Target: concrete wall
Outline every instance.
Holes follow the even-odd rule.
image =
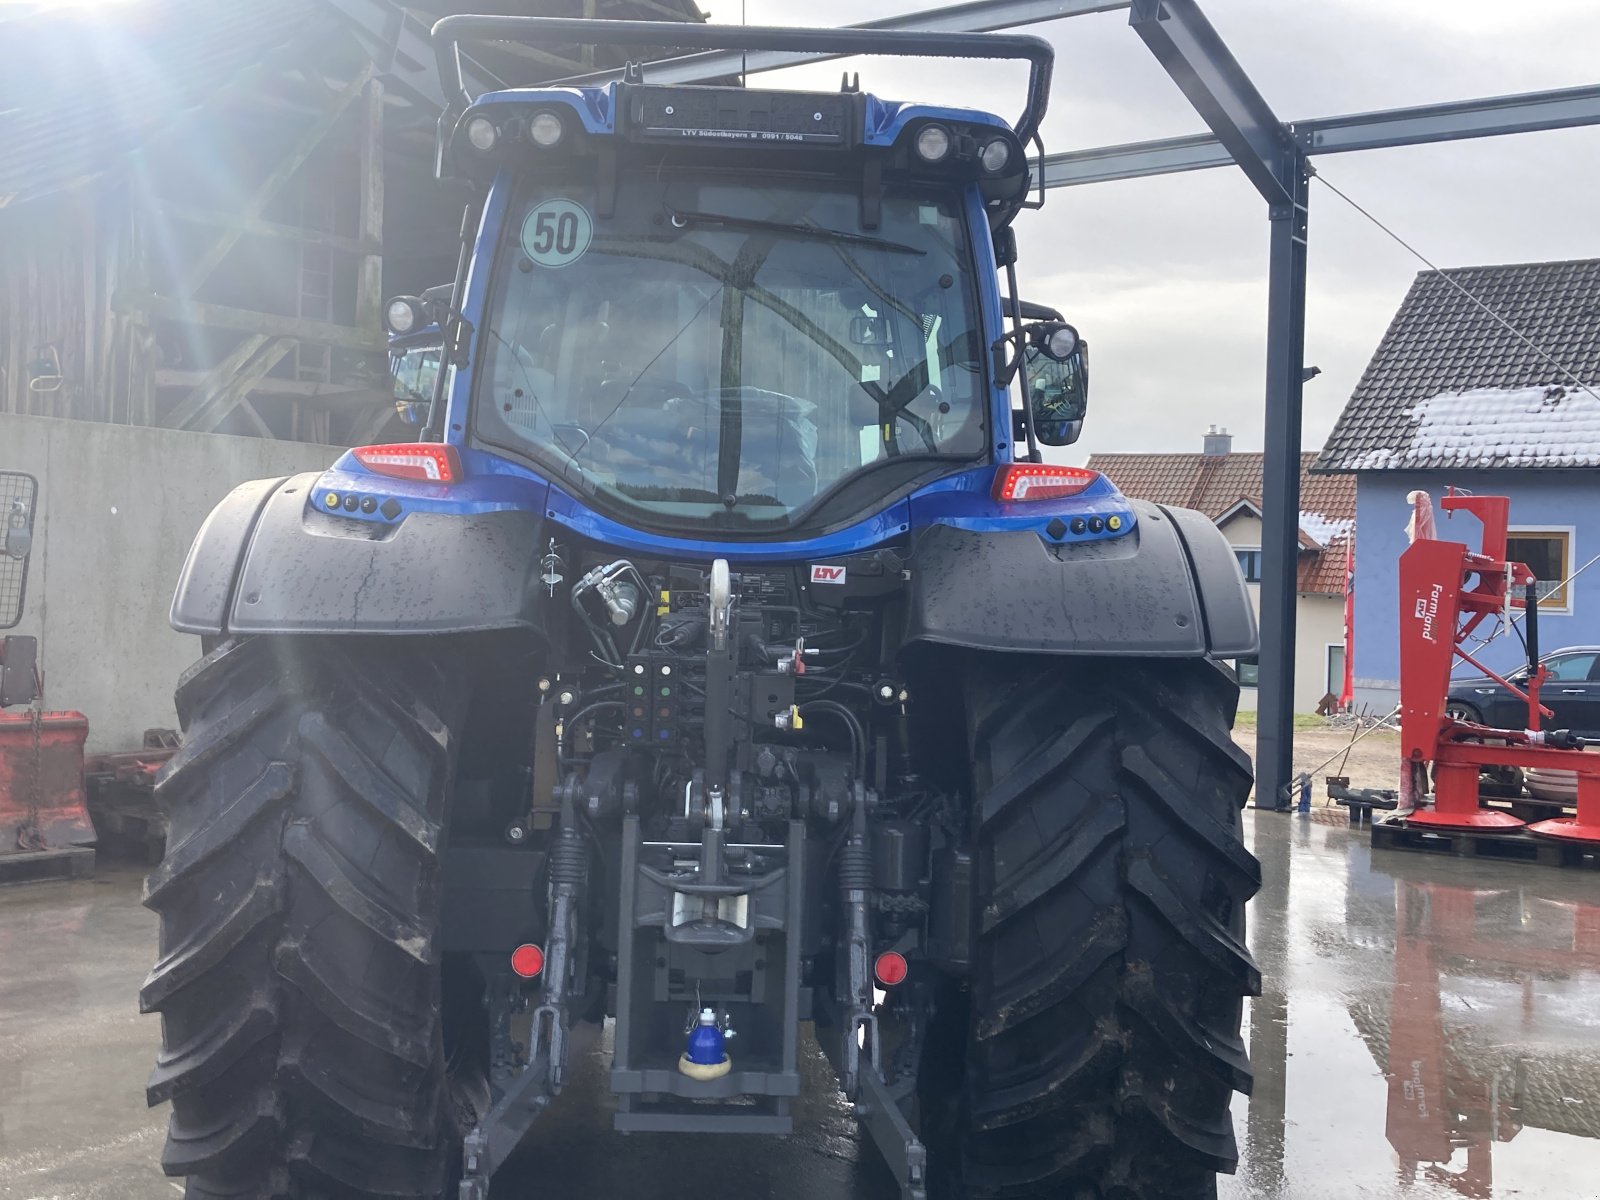
[[[1398,703],[1398,558],[1408,544],[1404,529],[1411,510],[1404,497],[1413,489],[1426,490],[1435,500],[1437,536],[1478,547],[1481,529],[1476,519],[1462,515],[1446,521],[1437,506],[1448,485],[1480,494],[1509,496],[1511,527],[1571,528],[1570,570],[1576,570],[1600,551],[1600,471],[1582,469],[1504,470],[1364,473],[1358,475],[1355,606],[1354,671],[1357,703],[1385,713]],[[1568,614],[1540,610],[1540,644],[1546,652],[1569,644],[1600,644],[1600,566],[1599,562],[1571,583]],[[1496,671],[1510,670],[1525,660],[1522,645],[1513,633],[1496,639],[1477,656]],[[1470,667],[1461,667],[1456,675],[1476,674]]]
[[[258,439],[0,414],[0,469],[27,471],[39,480],[40,497],[23,619],[11,633],[37,636],[49,708],[82,710],[89,717],[91,750],[136,748],[144,728],[177,724],[170,696],[180,672],[199,655],[198,639],[172,632],[166,623],[173,585],[193,536],[213,505],[240,481],[324,468],[339,454],[335,448]]]

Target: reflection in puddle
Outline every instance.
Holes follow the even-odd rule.
[[[1222,1184],[1220,1195],[1255,1200],[1347,1196],[1588,1198],[1600,1190],[1600,942],[1600,894],[1592,874],[1371,851],[1364,832],[1268,814],[1254,814],[1255,850],[1263,863],[1263,889],[1255,904],[1251,942],[1265,976],[1265,994],[1251,1006],[1250,1045],[1256,1072],[1256,1094],[1236,1107],[1242,1154],[1239,1176]]]

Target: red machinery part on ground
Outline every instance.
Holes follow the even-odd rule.
[[[1432,764],[1435,801],[1431,808],[1416,807],[1405,819],[1411,825],[1451,830],[1515,831],[1526,824],[1509,813],[1480,807],[1479,776],[1483,766],[1537,767],[1575,771],[1577,779],[1577,815],[1539,822],[1526,828],[1539,835],[1600,844],[1600,758],[1551,744],[1540,723],[1549,713],[1538,700],[1546,670],[1536,667],[1522,688],[1478,663],[1462,646],[1487,618],[1498,615],[1509,621],[1513,610],[1526,610],[1525,592],[1535,580],[1526,565],[1505,560],[1510,501],[1506,497],[1457,495],[1453,491],[1440,501],[1445,512],[1468,512],[1482,523],[1481,553],[1459,542],[1437,540],[1421,532],[1402,555],[1399,564],[1402,802],[1425,791],[1425,768]],[[1525,730],[1498,730],[1458,720],[1445,714],[1451,668],[1458,657],[1528,702],[1529,717]],[[1531,657],[1537,658],[1536,605],[1528,620]]]
[[[0,714],[0,856],[15,851],[28,851],[94,844],[95,834],[85,805],[83,764],[88,721],[84,714],[72,711],[39,713],[36,749],[34,715],[30,712]]]

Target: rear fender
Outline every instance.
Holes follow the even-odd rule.
[[[945,525],[927,526],[913,542],[908,618],[902,646],[929,643],[985,650],[1074,655],[1229,658],[1255,655],[1258,645],[1255,612],[1232,549],[1215,525],[1201,513],[1134,500],[1135,528],[1122,538],[1059,544],[1034,531],[972,532]]]
[[[523,509],[452,513],[410,511],[390,526],[336,516],[306,504],[320,476],[312,473],[242,484],[220,502],[201,527],[180,574],[169,620],[177,631],[205,635],[315,633],[421,634],[521,628],[542,632],[542,609],[536,581],[542,517]]]

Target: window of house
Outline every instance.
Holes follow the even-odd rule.
[[[1235,554],[1244,577],[1247,582],[1260,582],[1261,576],[1261,548],[1235,548]]]
[[[1234,665],[1241,687],[1259,687],[1259,666],[1257,662],[1241,660],[1236,660]]]
[[[1570,586],[1565,583],[1572,570],[1572,531],[1568,529],[1538,529],[1516,528],[1509,533],[1507,541],[1507,560],[1526,564],[1535,575],[1541,611],[1570,612]]]

